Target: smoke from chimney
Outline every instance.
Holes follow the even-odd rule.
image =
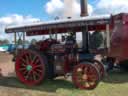
[[[81,6],[80,4],[81,8],[81,14],[80,15],[81,17],[88,16],[88,11],[87,0],[80,0]]]
[[[64,0],[64,9],[65,7],[64,12],[64,17],[73,17],[74,13],[73,4],[74,4],[74,0]]]

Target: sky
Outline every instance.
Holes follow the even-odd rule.
[[[56,16],[60,16],[61,19],[65,18],[64,15],[64,10],[66,7],[64,3],[64,0],[0,0],[0,39],[11,38],[12,38],[12,35],[5,34],[4,30],[6,26],[13,25],[23,24],[32,23],[36,22],[43,21],[53,20]],[[128,14],[128,0],[88,0],[88,5],[89,15],[96,15],[111,14],[115,14],[123,12],[127,12]],[[74,12],[73,16],[79,18],[80,10],[80,0],[72,0],[73,2],[72,1]],[[70,3],[69,6],[71,5]]]

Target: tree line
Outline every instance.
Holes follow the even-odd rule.
[[[0,40],[0,45],[7,44],[11,43],[8,41],[10,40],[5,39],[4,40]]]
[[[20,39],[16,41],[16,45],[17,44],[32,44],[33,42],[37,42],[37,40],[35,39],[30,40],[32,41],[25,40],[25,42],[22,42],[24,41]],[[4,45],[12,43],[15,43],[14,41],[12,42],[11,42],[7,39],[2,39],[4,40],[0,39],[0,45]]]

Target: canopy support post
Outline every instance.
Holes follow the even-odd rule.
[[[25,40],[25,32],[23,32],[23,48],[24,50]]]
[[[89,36],[88,29],[88,25],[85,26],[87,27],[82,27],[82,42],[83,50],[87,53],[89,53]]]
[[[14,32],[14,40],[15,46],[17,43],[17,39],[16,32]]]
[[[110,31],[109,24],[106,24],[106,37],[107,35],[106,40],[106,45],[109,52],[110,50]]]

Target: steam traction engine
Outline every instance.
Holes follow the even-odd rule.
[[[42,23],[32,24],[24,26],[12,26],[8,27],[5,31],[8,33],[15,33],[15,42],[16,40],[16,33],[23,32],[23,41],[25,41],[25,32],[27,36],[44,35],[50,34],[49,35],[55,34],[55,35],[63,33],[70,32],[69,31],[73,33],[66,37],[65,43],[63,43],[54,38],[50,38],[36,43],[37,44],[31,45],[28,49],[24,49],[19,52],[16,56],[16,59],[15,68],[18,79],[25,84],[30,86],[39,84],[42,81],[47,78],[52,79],[56,77],[57,76],[65,76],[65,75],[70,73],[72,76],[72,80],[75,86],[81,89],[92,89],[96,87],[99,82],[104,76],[105,69],[101,61],[96,60],[95,57],[96,54],[100,54],[104,57],[117,59],[119,61],[126,60],[125,56],[122,54],[123,50],[121,50],[121,47],[117,47],[121,41],[123,39],[118,39],[122,36],[121,38],[126,35],[119,35],[121,30],[125,29],[123,24],[125,23],[127,15],[125,14],[118,14],[120,15],[112,16],[100,16],[84,17],[79,19],[73,20],[72,19],[56,21],[52,21],[48,23]],[[91,51],[88,46],[95,44],[90,44],[87,37],[89,32],[94,30],[98,30],[99,31],[104,30],[105,32],[106,39],[105,40],[105,47]],[[80,31],[85,32],[86,32],[85,38],[83,35],[84,40],[83,43],[84,48],[79,49],[76,42],[75,33]],[[125,34],[126,30],[123,30],[124,34]],[[122,48],[127,48],[123,45],[124,47]],[[120,41],[120,42],[117,43],[117,41]],[[126,25],[125,26],[127,29]],[[109,37],[111,36],[112,38]],[[123,44],[125,43],[120,43]]]
[[[45,78],[51,79],[55,78],[57,76],[64,76],[69,73],[72,73],[72,79],[75,85],[80,88],[83,89],[90,89],[94,88],[98,84],[99,80],[103,77],[104,73],[103,65],[99,62],[95,60],[80,60],[78,54],[75,42],[72,42],[75,40],[73,40],[68,41],[67,39],[65,44],[61,44],[61,43],[53,39],[48,39],[46,40],[35,43],[37,44],[28,48],[30,49],[25,49],[20,52],[19,53],[16,58],[16,65],[15,63],[16,69],[16,73],[18,77],[20,80],[21,81],[27,85],[35,85],[39,84],[42,80],[47,79]]]

